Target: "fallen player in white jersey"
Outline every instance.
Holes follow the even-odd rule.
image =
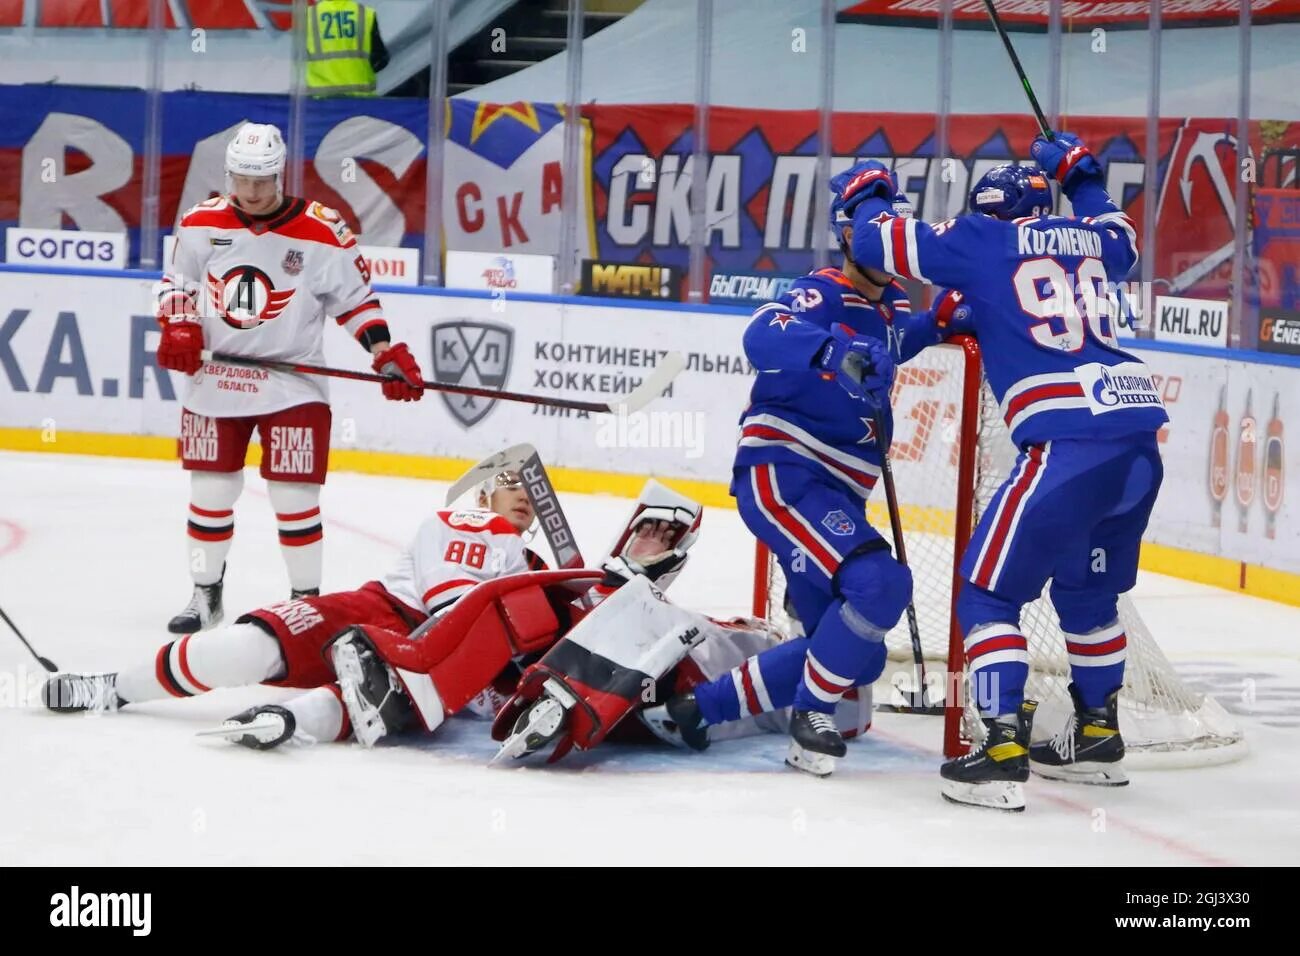
[[[115,673],[90,675],[60,674],[49,678],[42,692],[45,705],[54,712],[109,711],[150,700],[193,697],[215,688],[256,684],[309,689],[285,705],[257,707],[231,720],[257,724],[259,729],[240,742],[270,747],[297,734],[317,740],[345,739],[351,732],[332,662],[325,653],[332,641],[347,628],[363,624],[407,635],[484,580],[545,567],[545,563],[527,547],[523,535],[533,525],[536,515],[516,473],[502,473],[478,492],[478,509],[437,511],[420,525],[413,541],[386,575],[352,591],[296,599],[248,612],[228,627],[185,636],[163,645],[150,660]]]

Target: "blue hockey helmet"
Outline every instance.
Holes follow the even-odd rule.
[[[1009,163],[996,166],[985,173],[970,192],[970,212],[985,214],[1001,220],[1008,220],[1050,212],[1054,203],[1049,182],[1045,174],[1038,168]]]

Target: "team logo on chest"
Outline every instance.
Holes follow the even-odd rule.
[[[282,269],[288,276],[296,276],[300,274],[304,265],[304,253],[300,250],[290,249],[286,254],[282,264]]]
[[[220,279],[208,273],[208,284],[211,301],[219,316],[227,325],[240,330],[250,330],[278,317],[286,308],[296,289],[276,290],[272,281],[262,270],[250,265],[240,265],[227,270]]]
[[[825,515],[820,523],[833,534],[840,536],[846,536],[852,534],[855,530],[855,525],[852,519],[842,510],[834,510]]]

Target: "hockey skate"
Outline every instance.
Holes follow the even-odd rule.
[[[70,674],[57,674],[47,679],[42,688],[42,701],[49,710],[60,713],[85,712],[98,713],[115,711],[125,703],[116,693],[116,673],[92,675]]]
[[[296,733],[296,719],[293,713],[286,708],[276,705],[264,705],[251,708],[225,720],[219,728],[198,732],[196,736],[217,736],[224,737],[234,743],[256,750],[270,750],[294,738]],[[311,738],[298,734],[298,740],[303,743],[315,743]]]
[[[329,652],[356,739],[365,747],[373,747],[381,738],[406,728],[414,714],[395,673],[379,656],[359,628],[351,628],[330,645]]]
[[[709,747],[708,726],[705,722],[693,692],[671,698],[665,704],[645,708],[637,712],[643,724],[658,738],[675,747],[703,751]]]
[[[168,622],[168,632],[175,634],[192,634],[212,627],[221,622],[224,616],[222,597],[224,570],[223,566],[222,579],[211,585],[195,584],[190,601],[184,609]]]
[[[847,751],[843,738],[836,727],[833,716],[815,711],[803,711],[795,710],[792,714],[790,727],[791,737],[790,749],[785,762],[789,767],[820,777],[828,776],[833,772],[835,759],[843,757]]]
[[[1068,688],[1074,705],[1074,711],[1059,732],[1052,739],[1030,746],[1029,751],[1030,769],[1043,778],[1100,786],[1126,786],[1129,780],[1122,766],[1125,749],[1118,725],[1118,690],[1112,691],[1101,708],[1085,708],[1075,685],[1071,683]]]
[[[538,751],[556,738],[565,726],[569,710],[577,703],[576,699],[554,679],[548,679],[543,683],[544,693],[518,717],[511,733],[491,760],[493,764],[508,759],[520,759]]]
[[[312,588],[308,589],[291,589],[290,601],[298,600],[309,597],[320,597],[320,592],[319,588]]]
[[[1025,807],[1023,784],[1029,777],[1029,744],[1036,701],[1024,701],[1018,713],[1010,717],[983,719],[986,733],[983,745],[964,756],[945,763],[940,767],[942,796],[950,802],[967,805],[1009,811],[1023,811]]]

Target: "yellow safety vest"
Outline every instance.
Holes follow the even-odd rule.
[[[306,27],[306,84],[309,94],[315,96],[374,96],[376,89],[376,77],[370,63],[371,37],[375,16],[375,10],[353,0],[319,0],[309,9]]]

